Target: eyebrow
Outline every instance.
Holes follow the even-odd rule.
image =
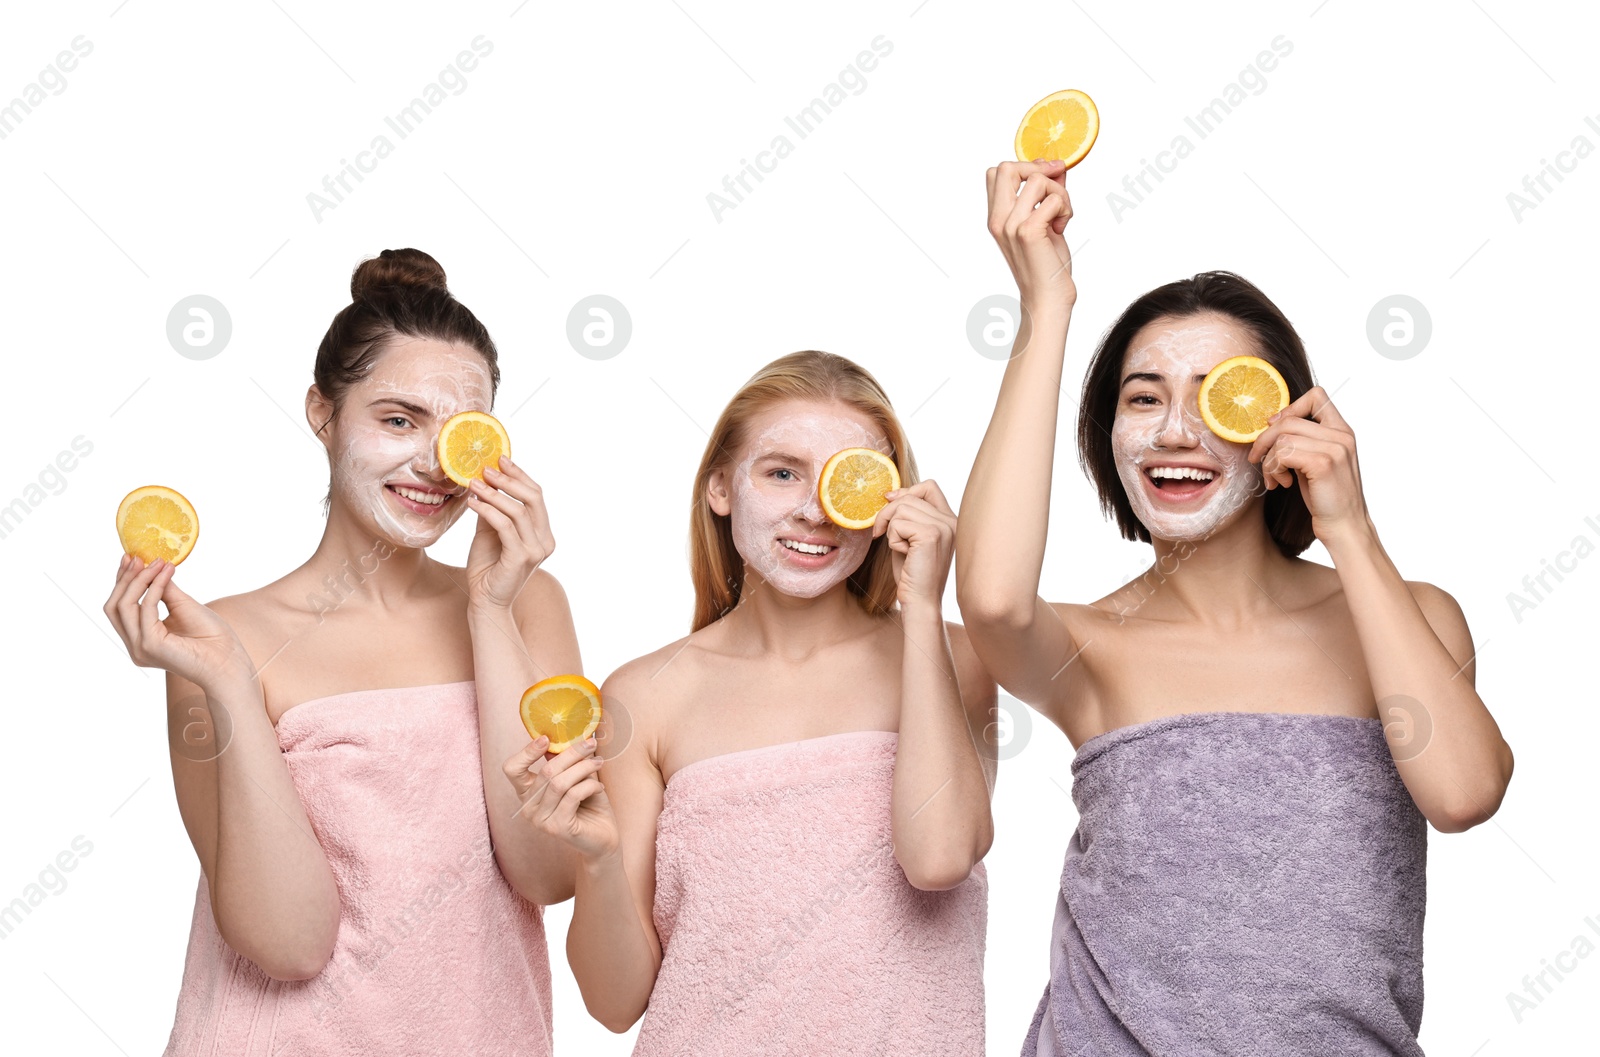
[[[428,418],[432,416],[432,412],[424,407],[396,397],[386,396],[373,401],[369,405],[370,409],[384,404],[388,404],[400,407],[417,417]]]
[[[1125,386],[1130,382],[1138,380],[1154,382],[1165,382],[1165,376],[1158,372],[1132,372],[1123,379],[1121,385]],[[1194,381],[1203,382],[1207,374],[1198,373],[1193,376]]]
[[[780,450],[773,450],[757,456],[756,461],[775,460],[803,464],[807,462],[803,457]]]

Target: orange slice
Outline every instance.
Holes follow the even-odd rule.
[[[587,737],[597,729],[602,713],[599,689],[583,676],[575,674],[554,676],[541,680],[525,691],[520,704],[521,717],[531,739],[545,734],[551,739],[547,751],[553,754],[562,752],[572,744]]]
[[[844,449],[831,456],[823,467],[818,486],[820,503],[826,516],[841,527],[854,529],[871,528],[878,511],[887,505],[886,492],[900,487],[899,472],[893,460],[874,449],[857,447]]]
[[[1069,89],[1049,94],[1030,108],[1017,129],[1014,146],[1018,161],[1061,159],[1070,170],[1089,153],[1097,137],[1099,126],[1099,113],[1093,101],[1084,91]]]
[[[1281,374],[1266,360],[1253,356],[1239,356],[1227,359],[1216,365],[1205,377],[1199,391],[1199,411],[1207,426],[1216,434],[1226,440],[1242,443],[1254,441],[1267,427],[1269,417],[1290,404],[1289,390]]]
[[[465,411],[452,416],[441,428],[437,442],[439,464],[446,475],[458,485],[467,486],[473,478],[482,479],[484,468],[491,466],[499,470],[499,456],[510,454],[509,436],[499,421],[490,414],[480,411]]]
[[[198,538],[198,517],[194,507],[182,494],[166,486],[151,485],[137,488],[127,494],[120,503],[116,517],[117,532],[124,552],[136,556],[148,564],[160,557],[172,565],[180,564],[192,551]]]

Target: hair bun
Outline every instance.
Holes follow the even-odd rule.
[[[384,249],[379,256],[363,261],[354,271],[351,282],[352,299],[358,301],[370,298],[386,288],[425,288],[447,293],[446,275],[441,265],[427,253],[413,248]]]

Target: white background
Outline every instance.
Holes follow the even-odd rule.
[[[1,541],[12,595],[5,636],[8,701],[0,905],[18,896],[80,834],[94,849],[0,946],[0,1036],[7,1052],[158,1053],[170,1029],[198,869],[170,791],[160,674],[133,668],[100,612],[118,557],[111,516],[127,489],[154,480],[181,488],[201,510],[205,535],[179,582],[202,600],[258,587],[303,562],[318,542],[328,467],[300,412],[316,348],[358,261],[386,247],[417,246],[436,256],[503,350],[499,412],[547,496],[559,547],[547,566],[570,592],[588,673],[595,677],[686,632],[691,600],[684,546],[691,479],[709,427],[735,388],[764,362],[802,347],[850,355],[882,380],[907,425],[920,464],[957,505],[1003,369],[968,343],[966,315],[979,298],[1015,289],[984,224],[984,169],[1008,157],[1022,110],[1049,91],[1079,86],[1097,98],[1105,125],[1092,155],[1070,174],[1079,303],[1068,348],[1067,389],[1075,391],[1097,336],[1138,293],[1206,268],[1233,268],[1264,287],[1304,334],[1316,372],[1358,434],[1367,499],[1385,546],[1407,578],[1436,582],[1460,600],[1479,646],[1478,687],[1516,752],[1516,775],[1499,815],[1463,836],[1431,833],[1423,1046],[1435,1057],[1591,1051],[1600,957],[1585,958],[1519,1024],[1505,998],[1600,919],[1592,787],[1597,727],[1591,679],[1600,557],[1585,557],[1518,619],[1506,597],[1583,536],[1600,545],[1600,506],[1580,465],[1592,459],[1598,159],[1586,157],[1519,217],[1506,197],[1580,135],[1600,147],[1596,15],[1584,4],[1301,1],[1293,4],[903,3],[758,7],[708,0],[621,5],[206,3],[103,2],[8,9],[0,39],[0,101],[21,90],[80,34],[94,50],[0,142],[9,467],[0,478],[0,506],[14,500],[81,434],[94,450]],[[1002,770],[995,799],[987,973],[988,1036],[995,1054],[1015,1053],[1045,983],[1053,892],[1074,816],[1065,738],[1035,717],[1029,742]],[[1087,602],[1144,569],[1149,553],[1103,522],[1074,457],[1072,399],[1064,400],[1044,595]],[[481,33],[494,51],[338,205],[315,219],[306,199]],[[589,1021],[564,963],[565,905],[548,911],[558,1053],[623,1054],[632,1044]],[[594,292],[618,297],[633,318],[632,341],[610,360],[580,357],[565,336],[571,306]],[[207,360],[180,357],[165,334],[168,311],[192,293],[217,297],[232,317],[232,340]],[[1432,340],[1409,360],[1381,357],[1367,338],[1368,311],[1397,292],[1426,305]],[[881,34],[893,50],[804,141],[784,125]],[[1281,34],[1293,50],[1203,141],[1186,124]],[[781,132],[795,147],[737,208],[714,217],[706,197]],[[1115,216],[1106,196],[1183,133],[1195,148],[1137,207]],[[442,560],[464,560],[471,517],[436,548]]]

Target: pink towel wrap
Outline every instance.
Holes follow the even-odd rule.
[[[275,981],[224,943],[215,925],[203,876],[199,885],[175,1022],[166,1052],[169,1057],[304,1057],[308,1055],[517,1054],[546,1057],[552,1053],[551,982],[541,909],[518,896],[499,874],[490,843],[480,767],[475,685],[468,682],[336,694],[292,707],[277,724],[278,739],[314,832],[329,859],[340,895],[341,917],[333,957],[317,978],[294,982]]]
[[[988,883],[981,862],[963,883],[945,892],[920,891],[909,884],[891,849],[891,799],[898,735],[874,730],[842,733],[711,757],[676,771],[665,788],[658,824],[654,920],[665,953],[634,1052],[636,1057],[718,1057],[872,1055],[960,1057],[984,1053],[983,971]]]

